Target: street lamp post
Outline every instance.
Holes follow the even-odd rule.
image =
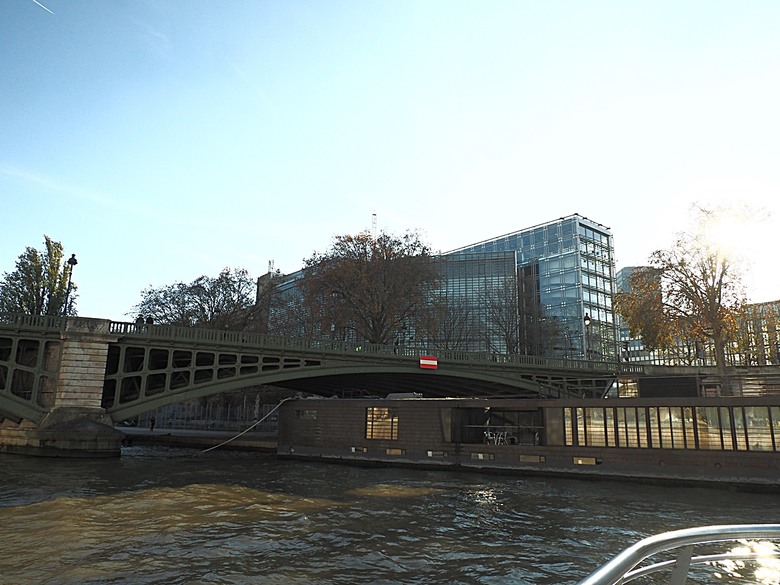
[[[591,317],[587,312],[584,317],[584,322],[586,333],[585,355],[585,359],[588,360],[590,359],[590,351],[591,353],[590,347],[591,343],[590,342],[590,333]]]
[[[339,292],[335,287],[331,292],[331,311],[332,309],[331,318],[330,330],[331,332],[331,341],[335,341],[336,331],[336,310]]]
[[[78,263],[74,253],[67,261],[69,267],[68,280],[63,311],[63,316],[67,316],[68,312],[68,306],[69,296],[71,288],[72,275],[73,269]]]

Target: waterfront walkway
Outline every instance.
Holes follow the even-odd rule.
[[[205,449],[219,445],[239,434],[232,431],[215,431],[159,428],[152,430],[145,428],[120,426],[116,428],[126,436],[123,442],[125,446],[137,444],[152,444]],[[248,432],[219,447],[219,449],[253,451],[276,452],[277,446],[277,440],[276,433],[262,432]]]

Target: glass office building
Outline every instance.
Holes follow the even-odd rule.
[[[573,215],[450,251],[434,258],[442,278],[425,314],[404,325],[399,332],[399,342],[428,351],[444,349],[598,360],[614,360],[618,354],[618,339],[612,304],[614,289],[614,252],[612,235],[607,227],[579,215]],[[274,278],[282,303],[271,309],[272,332],[311,337],[322,336],[319,321],[302,310],[299,280],[304,276],[302,271]],[[331,333],[335,339],[359,341],[348,324],[334,324]]]
[[[447,298],[453,301],[466,297],[472,307],[479,307],[480,317],[488,326],[482,328],[482,346],[467,349],[501,351],[596,360],[615,360],[618,354],[617,328],[612,305],[615,283],[613,238],[609,228],[575,213],[570,216],[470,245],[446,253],[441,257],[453,265],[446,270],[445,288]],[[489,313],[504,303],[494,297],[492,306],[487,292],[492,290],[500,296],[516,285],[518,345],[513,348],[498,338],[502,328],[489,327],[489,323],[495,321]],[[453,278],[459,263],[475,265],[481,261],[494,270],[461,269],[461,278]],[[497,269],[497,258],[503,258],[503,264]],[[512,266],[508,267],[507,258],[512,258]],[[510,311],[504,307],[505,317]]]

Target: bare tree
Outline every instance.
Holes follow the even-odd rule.
[[[316,252],[306,261],[301,286],[304,298],[315,318],[319,315],[321,333],[328,332],[333,323],[352,328],[357,336],[371,343],[391,343],[403,326],[412,326],[422,313],[439,279],[427,245],[422,242],[417,234],[407,233],[399,238],[382,232],[375,239],[368,231],[354,235],[337,236],[329,251],[322,253]]]
[[[485,313],[484,332],[485,340],[490,352],[515,354],[520,352],[521,339],[520,322],[520,313],[517,280],[513,278],[504,281],[496,287],[488,288],[483,292],[481,300]]]
[[[522,272],[515,278],[507,279],[497,286],[484,291],[481,301],[485,314],[485,340],[491,352],[544,356],[554,349],[560,334],[556,320],[548,318],[540,304],[533,276]]]
[[[448,299],[436,292],[428,305],[422,312],[422,318],[418,319],[419,335],[423,336],[430,348],[443,349],[469,349],[477,336],[477,330],[475,326],[476,315],[474,309],[465,297],[454,299]]]

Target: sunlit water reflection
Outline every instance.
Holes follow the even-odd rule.
[[[373,469],[275,460],[272,455],[215,451],[204,455],[187,450],[135,447],[124,450],[122,459],[97,461],[35,459],[0,455],[0,583],[19,584],[197,583],[346,584],[373,583],[573,583],[637,539],[662,531],[704,524],[778,522],[778,495],[735,492],[714,489],[661,487],[627,483],[392,469]]]

